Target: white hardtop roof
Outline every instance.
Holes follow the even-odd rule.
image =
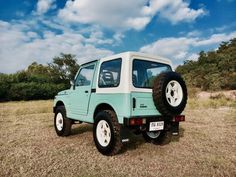
[[[171,61],[168,59],[160,56],[148,54],[139,52],[128,51],[126,52],[121,53],[106,57],[99,59],[100,60],[111,58],[124,58],[128,56],[130,56],[127,58],[136,58],[134,57],[141,58],[148,58],[158,61],[171,64]]]
[[[156,62],[161,62],[166,63],[172,65],[171,60],[168,59],[160,56],[148,54],[139,52],[128,51],[126,52],[120,53],[105,57],[92,61],[90,61],[86,63],[85,63],[81,65],[85,65],[92,62],[96,61],[112,59],[119,58],[130,58],[128,59],[132,58],[143,59],[141,58],[146,59],[150,59],[158,61]]]

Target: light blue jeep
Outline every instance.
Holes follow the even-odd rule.
[[[178,135],[179,122],[185,120],[185,116],[180,114],[184,109],[187,102],[187,91],[185,83],[181,77],[173,71],[170,61],[162,57],[153,56],[136,52],[126,52],[86,63],[81,66],[72,83],[70,89],[59,92],[56,96],[54,102],[54,111],[55,115],[54,122],[56,133],[60,136],[66,136],[70,134],[72,124],[78,122],[93,123],[93,137],[98,151],[105,155],[113,155],[118,153],[122,147],[123,142],[128,141],[127,134],[127,130],[132,130],[136,133],[142,133],[145,140],[149,142],[160,143],[163,141],[166,131],[171,130],[173,135]]]

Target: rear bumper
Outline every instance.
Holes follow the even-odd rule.
[[[128,118],[124,117],[124,126],[131,129],[135,129],[141,131],[149,131],[150,123],[151,122],[164,121],[164,130],[167,131],[171,131],[173,135],[178,135],[179,133],[179,122],[185,121],[185,116],[183,115],[179,115],[174,117],[154,116],[140,116],[132,117]]]
[[[156,121],[160,121],[169,120],[172,118],[166,118],[162,116],[136,116],[132,117],[129,118],[125,117],[124,117],[123,121],[125,126],[134,126],[131,124],[131,120],[136,120],[140,119],[144,120],[141,125],[144,125],[150,123],[148,122]]]
[[[160,116],[139,116],[129,117],[131,118],[124,117],[123,120],[125,126],[133,126],[132,121],[133,120],[141,120],[134,125],[142,125],[149,124],[151,122],[158,121],[173,122],[178,123],[184,121],[185,121],[185,115],[179,115],[177,116],[172,117]]]

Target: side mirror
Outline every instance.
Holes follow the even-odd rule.
[[[70,83],[73,89],[74,91],[75,89],[75,81],[73,80],[71,80]]]

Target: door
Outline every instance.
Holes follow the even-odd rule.
[[[75,86],[73,91],[72,92],[70,100],[71,100],[71,113],[73,114],[73,118],[78,119],[79,119],[79,115],[87,115],[91,92],[91,88],[93,80],[94,73],[95,63],[84,66],[84,67],[81,68],[79,73],[76,78],[75,82]]]

